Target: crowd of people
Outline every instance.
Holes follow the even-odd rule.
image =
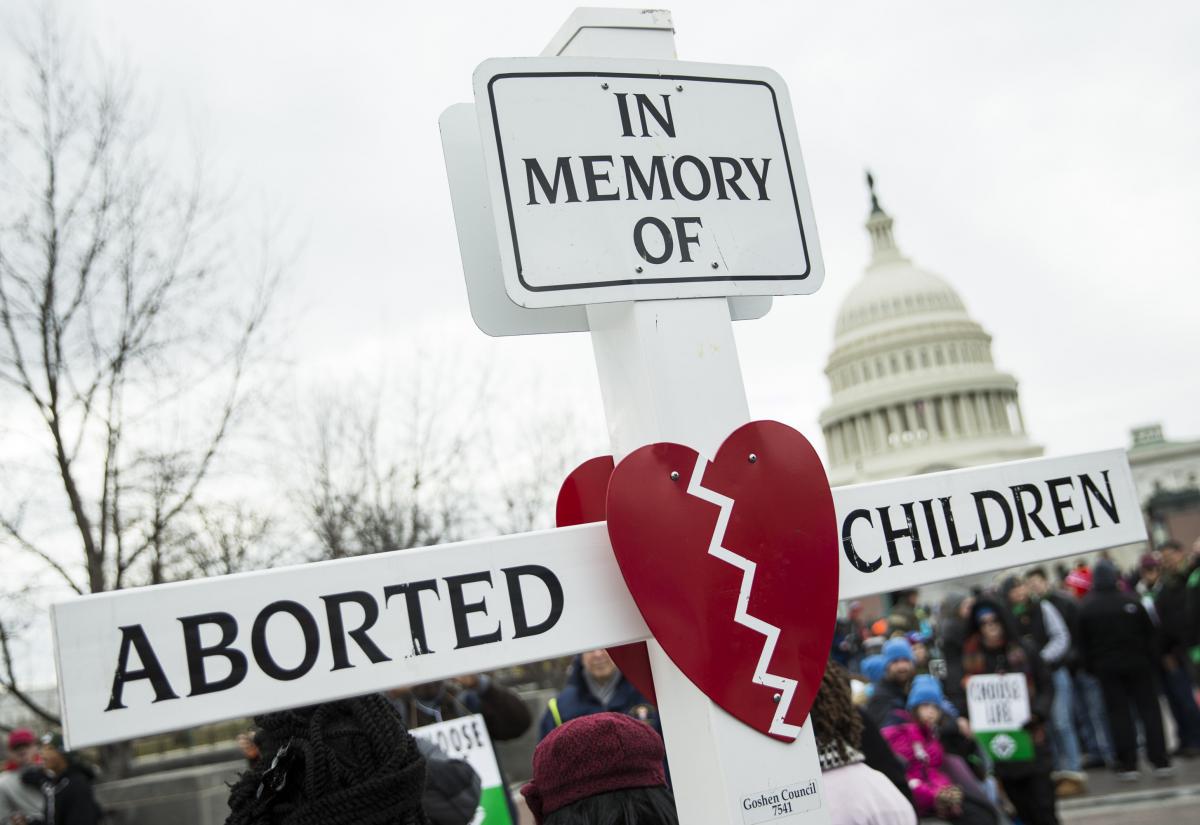
[[[1057,799],[1086,791],[1088,770],[1107,769],[1130,781],[1141,776],[1141,753],[1153,777],[1172,776],[1172,759],[1200,757],[1200,709],[1197,705],[1195,669],[1200,665],[1200,548],[1190,552],[1171,542],[1142,557],[1135,570],[1121,572],[1110,560],[1008,576],[995,587],[949,596],[934,611],[921,606],[918,591],[895,592],[885,616],[867,617],[861,604],[852,604],[837,626],[831,658],[810,714],[820,759],[825,799],[834,825],[915,825],[919,817],[964,825],[1056,825]],[[408,729],[480,713],[493,741],[518,738],[535,724],[522,698],[484,674],[261,716],[240,742],[249,767],[230,792],[228,825],[277,823],[463,825],[476,820],[481,791],[477,772]],[[520,791],[538,825],[677,825],[658,711],[620,672],[606,651],[595,649],[574,657],[563,690],[549,701],[538,723],[531,779]],[[8,736],[9,760],[0,779],[0,825],[95,825],[103,817],[92,790],[92,771],[52,733],[39,739],[23,728]],[[1011,742],[1008,756],[988,748],[971,724],[968,686],[973,678],[990,675],[1019,676],[1028,705],[1018,736],[1028,747]],[[1160,700],[1166,700],[1175,740],[1169,748]]]
[[[1059,567],[1053,580],[1043,567],[1005,577],[996,587],[948,596],[935,610],[922,609],[916,591],[896,592],[889,615],[873,620],[855,603],[838,623],[833,658],[854,674],[855,695],[904,766],[918,814],[964,823],[988,823],[1007,813],[1030,825],[1056,822],[1056,799],[1087,792],[1087,770],[1110,769],[1122,780],[1136,781],[1142,774],[1141,751],[1151,775],[1164,778],[1174,775],[1173,759],[1200,757],[1200,709],[1197,705],[1195,669],[1200,663],[1200,541],[1192,552],[1171,541],[1142,557],[1134,570],[1122,571],[1104,557],[1091,566]],[[966,684],[981,674],[1022,674],[1028,691],[1029,721],[1024,727],[1033,750],[1028,759],[1001,761],[982,749],[969,721]],[[1166,703],[1176,741],[1168,748],[1162,706]]]

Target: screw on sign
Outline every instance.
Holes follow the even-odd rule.
[[[558,529],[76,598],[54,605],[51,618],[68,746],[87,746],[605,647],[660,709],[681,822],[823,824],[838,801],[824,798],[808,710],[828,652],[835,601],[1140,541],[1146,533],[1123,450],[939,473],[830,491],[819,461],[802,435],[777,422],[750,422],[730,316],[755,317],[754,295],[810,293],[820,283],[822,266],[785,87],[767,70],[676,63],[669,13],[584,8],[573,15],[539,60],[487,61],[475,75],[482,158],[446,151],[457,219],[474,222],[459,238],[464,261],[497,261],[490,298],[546,311],[575,307],[585,316],[504,316],[507,334],[590,329],[613,455],[590,460],[570,475],[559,494]],[[573,131],[547,132],[573,145],[515,146],[539,151],[501,157],[552,97],[569,105],[582,76],[591,94],[627,94],[594,128],[619,140],[646,142],[639,166],[583,160]],[[676,234],[668,213],[626,213],[627,203],[602,198],[618,170],[654,175],[646,186],[692,192],[699,222]],[[595,201],[570,206],[616,211],[546,218],[542,206],[513,201],[505,178],[566,195],[568,171],[576,193],[595,191]],[[495,230],[477,255],[463,238],[479,238],[478,214],[459,208],[460,159],[486,178]],[[658,265],[639,254],[629,230],[647,216],[671,230],[675,257]],[[707,151],[701,138],[734,109],[747,116],[722,139],[745,150]],[[686,140],[695,161],[657,171],[658,143]],[[545,233],[558,220],[589,256],[586,268]],[[994,730],[990,751],[1023,753],[1014,731]],[[725,242],[753,227],[767,228],[770,244]],[[538,174],[524,175],[524,157],[555,159]],[[981,681],[976,694],[996,703],[1008,694]],[[721,251],[721,275],[712,276],[708,245]],[[742,159],[741,179],[720,157]],[[642,279],[627,278],[635,261],[647,271]],[[662,205],[636,200],[638,210]]]

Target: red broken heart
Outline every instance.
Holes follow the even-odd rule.
[[[712,462],[703,461],[690,447],[667,443],[649,445],[630,454],[616,468],[609,480],[606,511],[609,535],[625,581],[657,642],[686,676],[723,709],[760,732],[785,741],[793,740],[804,722],[823,675],[835,626],[838,585],[837,528],[831,492],[820,460],[804,435],[776,421],[745,424],[726,439]],[[714,532],[724,530],[714,543]]]

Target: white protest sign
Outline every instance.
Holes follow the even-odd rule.
[[[1024,726],[1031,718],[1028,688],[1025,675],[1020,673],[1007,674],[984,674],[973,676],[967,682],[968,715],[973,730],[980,733],[1017,730]]]
[[[587,312],[584,306],[532,308],[518,306],[506,294],[495,225],[491,211],[478,121],[474,104],[462,103],[451,106],[438,118],[470,311],[477,328],[490,336],[501,336],[589,331]],[[765,315],[773,305],[771,296],[741,296],[728,299],[732,320],[756,319]]]
[[[622,579],[603,522],[561,529],[85,596],[54,605],[52,615],[65,735],[74,748],[574,653],[648,638],[648,631]],[[833,490],[842,537],[839,597],[846,599],[1141,541],[1146,534],[1123,450],[1016,462]],[[916,545],[896,532],[909,529],[906,511],[911,509],[924,561],[916,561]],[[930,501],[940,544],[935,545],[922,501]],[[1005,498],[1012,515],[1009,529],[994,495]],[[953,516],[953,538],[944,519],[946,505]],[[984,501],[986,525],[978,520],[977,501]],[[1042,507],[1036,508],[1030,488],[1041,491]],[[1025,516],[1016,516],[1019,494]]]
[[[540,57],[487,60],[475,72],[475,96],[501,264],[509,297],[523,307],[548,307],[650,299],[813,293],[821,285],[823,270],[789,97],[783,79],[770,69],[657,60]]]
[[[470,825],[508,825],[512,822],[508,807],[507,789],[503,784],[492,742],[482,715],[477,714],[411,729],[410,733],[415,737],[436,744],[449,758],[465,760],[480,777],[482,792],[478,812]]]
[[[976,738],[984,749],[996,760],[1004,762],[1025,762],[1033,760],[1036,755],[1033,739],[1024,727],[1031,720],[1031,712],[1028,685],[1024,673],[1008,674],[983,674],[971,676],[967,682],[968,717]]]
[[[493,669],[597,647],[596,624],[603,623],[605,644],[643,639],[649,634],[625,587],[602,525],[574,527],[93,595],[55,605],[51,612],[65,736],[75,748],[277,709],[298,706]]]
[[[1137,493],[1123,449],[1069,456],[1025,460],[838,488],[833,491],[842,540],[839,594],[842,599],[919,586],[949,579],[1144,541],[1147,535]]]

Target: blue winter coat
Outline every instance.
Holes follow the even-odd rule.
[[[628,714],[651,725],[661,734],[661,726],[657,710],[622,674],[618,676],[619,682],[607,706],[601,703],[589,689],[583,677],[584,672],[581,657],[576,656],[571,665],[566,686],[554,699],[541,718],[539,730],[539,741],[561,723],[590,714],[608,711]]]

